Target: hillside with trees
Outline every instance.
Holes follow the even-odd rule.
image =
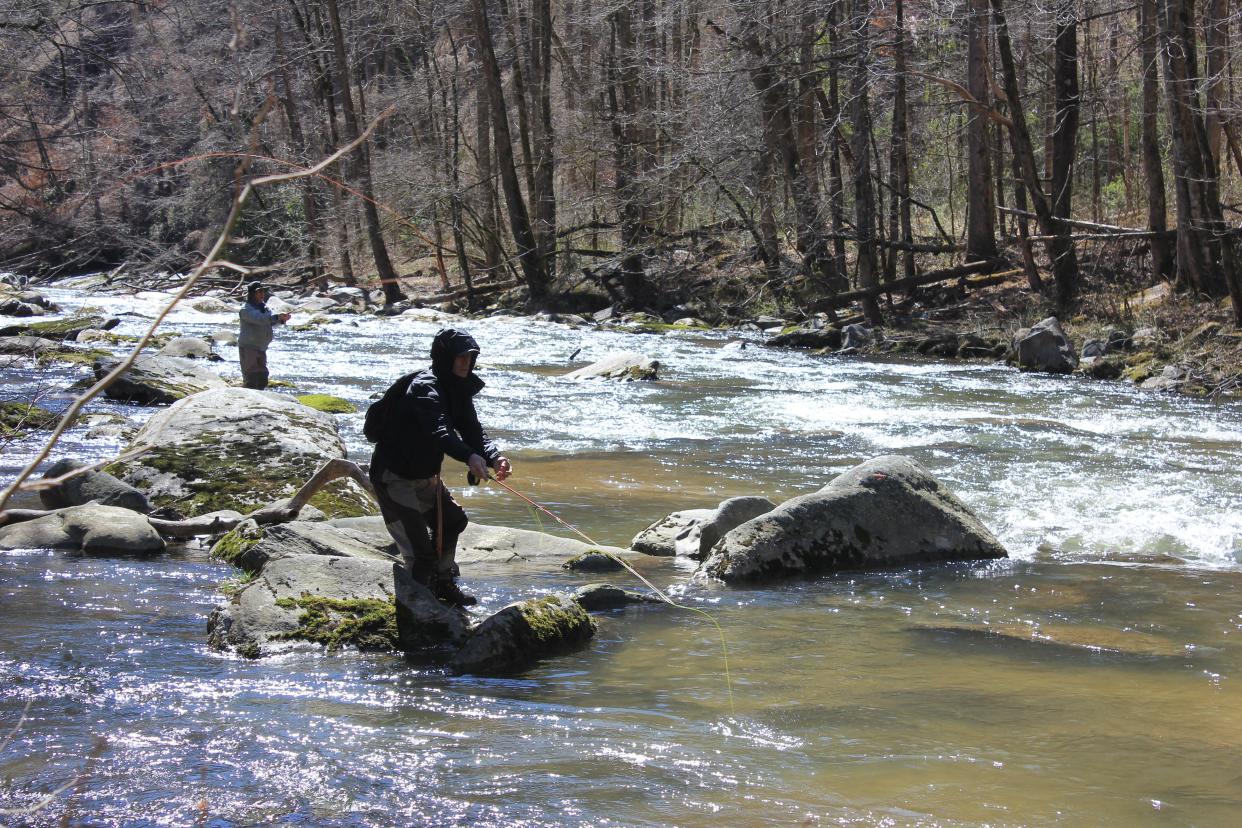
[[[1224,1],[960,0],[766,0],[603,3],[598,0],[484,0],[403,2],[334,0],[98,2],[94,0],[4,0],[0,153],[0,267],[38,276],[117,267],[148,273],[187,270],[215,240],[235,196],[249,177],[311,165],[353,141],[355,146],[321,174],[261,189],[249,202],[226,251],[229,261],[295,283],[381,286],[393,302],[420,277],[477,305],[492,285],[521,285],[528,308],[581,308],[607,303],[659,311],[697,296],[733,318],[765,308],[830,312],[856,298],[869,321],[882,320],[881,294],[961,269],[1019,271],[1026,287],[1066,311],[1094,284],[1145,286],[1164,278],[1197,296],[1230,300],[1235,322],[1242,308],[1235,222],[1242,140],[1234,118],[1234,9]]]

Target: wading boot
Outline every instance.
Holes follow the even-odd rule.
[[[434,593],[437,599],[451,606],[460,607],[474,606],[478,603],[476,598],[461,591],[454,579],[446,578],[437,581],[434,585]]]

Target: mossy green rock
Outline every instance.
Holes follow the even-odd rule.
[[[318,411],[335,414],[343,414],[356,413],[358,409],[353,405],[342,398],[326,394],[308,394],[295,397],[297,401]]]
[[[216,373],[191,359],[158,355],[141,355],[104,390],[108,398],[148,405],[160,405],[169,404],[197,393],[227,386],[226,382]],[[94,370],[98,381],[117,367],[122,361],[112,356],[95,361]]]
[[[59,319],[33,322],[27,322],[0,328],[0,336],[34,336],[54,340],[74,339],[81,331],[91,329],[107,330],[119,324],[118,318],[102,314],[80,314]]]
[[[562,565],[564,569],[576,572],[607,572],[618,571],[624,568],[622,563],[615,557],[597,549],[592,549],[567,561]]]
[[[278,652],[305,641],[333,649],[350,646],[371,650],[395,651],[397,638],[392,563],[351,558],[310,555],[283,558],[269,563],[262,574],[213,611],[208,621],[208,642],[213,648],[233,651],[248,658]]]
[[[318,412],[282,395],[239,388],[223,388],[189,396],[153,416],[136,435],[129,449],[145,448],[147,452],[130,461],[114,464],[105,470],[145,492],[157,507],[172,506],[189,517],[229,509],[245,514],[261,506],[290,497],[329,459],[347,456],[333,416]],[[309,502],[331,517],[355,516],[374,513],[375,508],[367,492],[351,480],[337,480],[316,494]]]
[[[584,608],[569,596],[556,594],[510,605],[487,619],[475,628],[450,663],[451,670],[459,674],[486,675],[511,675],[527,670],[541,659],[571,650],[589,641],[595,635],[596,625]]]
[[[30,430],[44,430],[54,428],[59,418],[53,413],[36,405],[20,402],[5,402],[0,404],[0,427],[7,431]]]

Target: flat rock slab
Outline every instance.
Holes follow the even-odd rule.
[[[399,559],[395,544],[386,531],[381,530],[382,534],[348,527],[341,527],[318,521],[299,521],[261,526],[248,519],[216,542],[211,551],[211,555],[249,572],[261,572],[273,561],[295,556],[316,555],[358,558],[391,564]]]
[[[227,383],[215,372],[187,358],[158,355],[142,355],[104,390],[109,398],[146,405],[161,405],[170,404],[194,394],[210,390],[227,388]],[[112,357],[96,360],[94,368],[97,381],[111,371],[122,361]]]
[[[0,550],[47,548],[74,550],[92,554],[135,553],[155,553],[165,551],[165,542],[143,515],[128,509],[91,503],[58,510],[44,517],[0,527]]]
[[[966,560],[977,560],[1007,557],[1005,549],[975,515],[921,465],[900,455],[872,459],[843,473],[818,492],[791,499],[771,511],[737,526],[719,541],[698,571],[730,583],[747,582],[798,575],[815,575],[846,570],[879,569]]]
[[[556,558],[561,561],[573,558],[593,550],[602,550],[624,557],[629,556],[626,550],[608,546],[592,546],[581,541],[528,530],[470,523],[459,539],[456,559],[459,564],[478,563],[506,563],[525,559]]]

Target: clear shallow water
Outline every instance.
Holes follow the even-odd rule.
[[[388,657],[313,653],[248,663],[206,649],[205,621],[231,571],[193,547],[156,559],[88,559],[36,550],[0,555],[0,742],[30,702],[27,720],[0,752],[0,809],[27,806],[77,778],[37,816],[0,816],[1,823],[129,824],[811,825],[1228,824],[1242,804],[1238,753],[1242,619],[1238,458],[1242,413],[1237,407],[1139,394],[1125,385],[1021,375],[1003,367],[846,361],[767,349],[724,335],[662,337],[603,333],[523,320],[468,322],[483,348],[482,418],[515,459],[517,485],[602,542],[625,544],[645,524],[675,509],[708,506],[727,496],[760,493],[777,500],[811,491],[859,460],[884,453],[909,453],[951,485],[1009,547],[1013,560],[989,565],[825,579],[754,590],[687,588],[684,599],[711,612],[725,632],[731,693],[716,631],[698,615],[657,607],[604,616],[592,646],[510,681],[451,678]],[[280,332],[270,355],[274,376],[364,405],[389,380],[421,363],[437,324],[360,318],[309,333]],[[645,352],[668,366],[658,385],[602,385],[558,380],[580,347],[579,363],[618,349]],[[488,607],[576,583],[557,572],[466,572]],[[500,490],[463,492],[474,520],[553,529]],[[1127,655],[980,636],[959,625],[984,622],[1125,647]],[[65,373],[8,372],[4,398],[67,384]],[[198,334],[233,325],[233,316],[178,311],[166,328]],[[662,585],[683,583],[688,571],[671,561],[651,560],[644,571]],[[70,434],[67,451],[100,458],[118,447]],[[34,448],[26,442],[7,448],[0,469],[6,480]],[[348,444],[365,460],[359,416],[340,418]],[[154,313],[154,300],[107,299],[109,308]],[[236,375],[235,349],[223,348],[222,373]],[[121,332],[138,332],[141,318],[126,316]],[[100,402],[137,419],[148,411]],[[59,293],[61,304],[104,303]]]

